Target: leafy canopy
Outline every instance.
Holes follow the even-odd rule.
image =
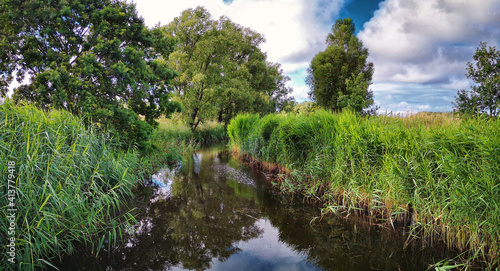
[[[136,143],[142,144],[156,123],[154,119],[175,109],[175,104],[169,102],[169,81],[176,75],[168,66],[166,60],[174,46],[174,41],[163,36],[159,29],[150,30],[145,27],[143,19],[138,16],[134,5],[115,0],[81,0],[67,1],[63,0],[47,1],[4,0],[0,9],[0,94],[5,95],[9,84],[15,76],[20,83],[26,76],[30,82],[15,88],[14,99],[25,100],[44,108],[51,106],[65,109],[84,118],[87,124],[92,121],[116,131],[116,136],[122,139],[125,145]],[[137,114],[144,116],[144,122]]]
[[[460,111],[466,113],[478,114],[489,113],[490,116],[499,116],[500,112],[500,51],[497,51],[495,47],[487,47],[486,42],[481,42],[473,57],[475,64],[469,62],[467,65],[467,72],[466,76],[472,80],[476,85],[471,87],[471,90],[462,90],[457,93],[455,104],[456,108]]]
[[[226,17],[221,17],[217,20],[213,20],[207,10],[202,7],[186,10],[172,22],[163,28],[165,35],[177,39],[177,46],[175,52],[170,55],[170,66],[181,75],[172,82],[176,92],[176,98],[182,103],[183,112],[188,119],[192,129],[196,129],[199,123],[207,120],[216,119],[227,124],[231,118],[240,112],[273,112],[280,108],[291,99],[287,96],[292,90],[284,85],[289,78],[284,76],[279,64],[274,64],[266,61],[266,55],[260,50],[259,45],[264,42],[264,38],[259,34],[248,28],[243,27],[231,21]]]
[[[365,110],[373,105],[373,93],[368,88],[371,83],[373,72],[373,63],[367,62],[368,50],[364,48],[362,43],[355,35],[355,26],[351,18],[337,20],[331,31],[327,36],[326,42],[328,46],[326,50],[317,54],[312,60],[307,72],[306,82],[311,90],[309,94],[312,100],[322,107],[328,109],[335,111],[340,111],[344,108],[350,108],[357,112]]]

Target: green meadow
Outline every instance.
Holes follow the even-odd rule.
[[[492,266],[498,263],[500,255],[500,121],[493,118],[459,117],[450,113],[420,113],[411,117],[379,116],[363,117],[354,113],[346,112],[335,114],[321,110],[306,114],[273,114],[262,117],[252,114],[240,115],[233,119],[228,127],[231,148],[263,162],[278,164],[286,168],[287,173],[278,184],[282,191],[300,193],[311,199],[324,203],[324,210],[345,217],[355,214],[367,215],[391,228],[399,226],[410,226],[411,232],[409,239],[417,239],[425,245],[431,245],[438,241],[443,242],[451,248],[467,252],[469,262],[485,262]]]

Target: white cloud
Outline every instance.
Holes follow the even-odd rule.
[[[308,92],[310,91],[309,87],[305,86],[292,86],[293,88],[293,92],[292,94],[295,98],[297,102],[301,102],[310,100],[309,97]]]
[[[465,76],[466,70],[466,63],[473,61],[472,57],[481,40],[493,46],[498,46],[500,33],[500,2],[496,0],[428,0],[424,1],[416,0],[387,0],[381,3],[380,8],[369,22],[365,23],[364,28],[358,35],[370,52],[370,60],[375,64],[374,83],[375,96],[383,96],[390,92],[394,91],[393,86],[403,90],[399,95],[399,101],[405,101],[407,96],[424,98],[420,104],[432,105],[427,109],[414,103],[402,104],[388,104],[383,101],[379,100],[382,104],[396,109],[402,106],[410,106],[415,105],[416,109],[434,110],[438,111],[447,108],[451,110],[451,104],[457,91],[469,87],[469,83]],[[429,95],[435,92],[447,97]]]
[[[426,84],[403,83],[387,82],[380,82],[372,85],[371,88],[374,93],[374,101],[380,108],[379,112],[405,112],[410,111],[414,112],[425,111],[452,111],[452,103],[457,91],[456,89],[447,89],[440,85]]]
[[[205,6],[215,20],[224,15],[240,25],[250,28],[264,35],[266,42],[260,47],[268,56],[268,60],[272,62],[281,63],[285,74],[290,75],[297,71],[306,69],[314,55],[326,48],[325,39],[332,26],[332,18],[336,18],[345,0],[234,0],[230,5],[224,4],[222,0],[191,0],[175,1],[135,0],[136,5],[139,15],[143,17],[148,26],[153,26],[160,22],[161,26],[168,24],[184,10],[198,6]],[[300,97],[304,97],[304,78],[293,77],[289,85],[295,89],[294,93],[299,93]]]
[[[450,76],[461,77],[465,74],[465,64],[472,60],[472,56],[480,41],[485,41],[492,45],[497,45],[499,41],[498,37],[500,33],[500,3],[496,0],[479,0],[475,1],[463,0],[430,0],[426,1],[406,0],[386,0],[375,13],[374,17],[364,25],[364,30],[359,33],[359,37],[370,51],[371,59],[375,65],[374,81],[385,81],[423,83],[443,82],[451,83]]]

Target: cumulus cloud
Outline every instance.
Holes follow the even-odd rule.
[[[372,87],[375,95],[375,102],[380,106],[382,110],[399,111],[404,107],[408,110],[417,110],[448,111],[452,109],[452,103],[458,90],[468,88],[470,83],[466,76],[466,63],[472,61],[472,57],[481,40],[492,46],[498,46],[500,33],[500,3],[496,0],[430,0],[426,1],[412,0],[386,0],[380,4],[380,8],[369,22],[365,23],[364,28],[358,35],[370,52],[370,60],[375,64],[374,83]]]
[[[264,35],[266,41],[260,48],[267,53],[269,61],[280,63],[286,74],[307,68],[313,56],[326,47],[325,38],[332,25],[332,18],[336,18],[345,0],[236,0],[232,1],[212,0],[190,0],[162,2],[151,0],[135,0],[137,10],[149,26],[155,26],[159,21],[161,25],[168,24],[184,10],[198,6],[205,6],[215,20],[223,14],[240,25],[250,28]],[[292,79],[291,86],[302,84]]]
[[[371,20],[364,25],[364,30],[360,32],[358,36],[369,50],[371,58],[375,65],[374,82],[395,82],[441,84],[448,87],[456,86],[457,81],[463,81],[466,63],[472,60],[472,56],[480,41],[486,41],[490,45],[498,45],[500,33],[500,3],[496,0],[431,0],[427,1],[407,0],[387,0],[382,2],[379,9]]]

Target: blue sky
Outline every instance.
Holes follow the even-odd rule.
[[[374,92],[375,103],[379,106],[381,112],[450,111],[457,91],[461,89],[469,89],[471,82],[465,77],[466,63],[472,61],[472,57],[481,40],[499,48],[500,41],[500,1],[496,0],[299,0],[190,0],[176,1],[134,0],[139,13],[150,27],[158,23],[163,25],[168,24],[184,10],[198,6],[205,6],[214,18],[225,15],[235,22],[261,33],[265,36],[267,42],[260,47],[267,53],[269,61],[280,63],[285,73],[293,79],[288,83],[294,90],[293,94],[298,102],[308,99],[308,88],[304,82],[307,68],[313,56],[326,48],[325,38],[338,18],[352,17],[356,25],[358,38],[363,41],[370,54],[369,61],[374,63],[375,71],[371,88]]]
[[[351,17],[356,26],[356,34],[360,32],[365,22],[369,21],[373,16],[375,11],[379,9],[379,4],[384,0],[350,0],[345,2],[339,14],[338,18],[344,18]],[[339,19],[337,18],[331,18],[334,19]]]

